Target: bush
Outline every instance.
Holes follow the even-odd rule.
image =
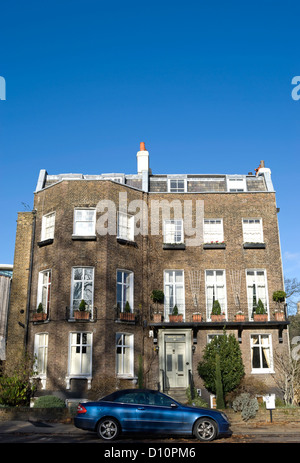
[[[191,396],[191,392],[190,388],[187,388],[186,391],[187,398],[188,400],[188,404],[193,405],[197,407],[208,408],[208,406],[207,402],[202,399],[198,394],[196,389],[194,387],[193,393],[194,391],[194,396],[193,400]]]
[[[244,421],[248,421],[250,418],[254,418],[259,408],[258,402],[256,398],[251,398],[250,394],[246,393],[242,393],[241,395],[236,398],[233,402],[233,408],[235,412],[240,411],[241,411],[241,416]]]
[[[36,388],[35,384],[30,379],[34,373],[32,366],[32,359],[26,355],[21,357],[19,361],[9,370],[7,370],[7,373],[0,376],[0,405],[13,407],[22,406],[28,406],[31,398]]]
[[[66,408],[65,401],[56,396],[46,395],[47,396],[42,396],[36,399],[34,403],[34,408]]]

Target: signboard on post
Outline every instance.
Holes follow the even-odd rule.
[[[264,397],[264,398],[266,405],[266,409],[269,409],[270,411],[270,420],[272,423],[272,410],[276,408],[275,405],[275,394],[268,394],[268,395]]]

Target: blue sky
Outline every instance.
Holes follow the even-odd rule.
[[[0,75],[6,79],[6,101],[0,101],[0,184],[2,204],[2,226],[0,230],[0,263],[13,263],[17,212],[33,206],[33,194],[40,169],[44,168],[51,174],[67,172],[95,174],[109,172],[136,173],[136,155],[140,141],[145,141],[153,173],[247,173],[254,170],[262,159],[270,167],[280,209],[279,219],[285,275],[300,279],[300,241],[299,186],[300,102],[292,99],[292,78],[300,74],[299,31],[300,4],[296,1],[167,1],[138,2],[134,1],[15,1],[1,3],[0,56]]]

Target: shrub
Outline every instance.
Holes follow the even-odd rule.
[[[202,399],[197,393],[197,391],[194,387],[193,394],[194,392],[194,396],[193,400],[191,396],[191,392],[190,388],[187,388],[186,391],[187,398],[188,404],[193,405],[197,407],[208,408],[208,406],[207,402]]]
[[[55,396],[48,395],[44,396],[38,397],[34,403],[34,408],[65,408],[65,401]]]
[[[256,398],[251,398],[250,394],[246,393],[242,393],[241,395],[236,398],[233,402],[233,408],[235,412],[240,411],[241,411],[241,416],[244,421],[248,421],[250,418],[254,418],[259,408],[258,402]]]
[[[35,383],[29,379],[35,374],[32,365],[33,362],[29,355],[23,355],[20,359],[12,368],[8,369],[6,373],[0,376],[0,405],[15,407],[20,406],[28,406],[31,398],[36,388]]]

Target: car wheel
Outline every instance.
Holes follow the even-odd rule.
[[[98,437],[99,437],[104,440],[108,441],[116,439],[119,435],[120,429],[118,422],[113,418],[104,418],[98,423],[97,430]]]
[[[196,421],[194,428],[194,433],[197,438],[202,441],[210,441],[214,439],[216,437],[217,433],[217,428],[216,423],[212,420],[208,418],[202,418]]]

